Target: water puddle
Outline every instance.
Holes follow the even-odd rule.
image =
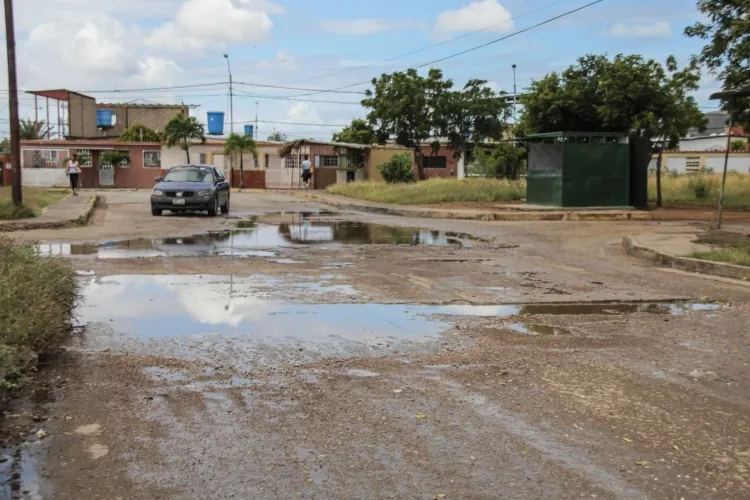
[[[36,460],[30,454],[28,448],[17,448],[13,454],[9,455],[0,455],[0,478],[2,478],[0,485],[0,498],[7,499],[39,500],[43,499],[40,489]]]
[[[146,239],[142,238],[98,244],[84,243],[80,244],[47,242],[38,245],[38,252],[44,256],[64,256],[95,255],[103,259],[214,256],[259,257],[274,257],[279,254],[268,249],[317,245],[339,246],[344,245],[450,245],[463,246],[462,240],[439,231],[347,221],[322,221],[302,219],[294,223],[260,224],[250,228],[208,233],[176,238]]]
[[[83,323],[107,324],[116,331],[145,341],[158,338],[195,337],[219,335],[239,339],[252,339],[263,342],[297,339],[307,342],[326,342],[333,338],[355,341],[394,338],[412,341],[438,337],[452,316],[499,317],[554,314],[600,314],[607,315],[633,313],[680,314],[687,311],[714,310],[721,307],[715,304],[656,302],[652,303],[488,305],[419,305],[356,303],[289,303],[287,299],[293,295],[313,302],[328,293],[344,294],[357,293],[351,286],[317,282],[288,284],[270,277],[259,276],[238,278],[229,276],[132,276],[128,275],[85,279],[84,302],[77,311],[77,318]],[[524,325],[525,333],[560,335],[568,332],[543,325]],[[167,373],[154,372],[153,376],[170,377]]]
[[[538,335],[557,336],[570,334],[570,330],[560,327],[556,327],[548,325],[540,324],[515,323],[507,325],[513,331],[527,335]]]

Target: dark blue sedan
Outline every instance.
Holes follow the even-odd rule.
[[[207,211],[209,216],[215,216],[220,211],[225,214],[229,212],[230,204],[230,186],[222,174],[211,165],[182,165],[171,168],[164,177],[156,177],[157,183],[152,191],[151,200],[152,215],[160,217],[165,209],[177,213],[191,211]]]

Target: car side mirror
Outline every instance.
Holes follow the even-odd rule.
[[[163,181],[163,177],[159,176],[155,178],[156,183],[157,182],[161,182]]]

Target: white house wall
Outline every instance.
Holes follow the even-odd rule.
[[[744,156],[740,156],[730,155],[728,163],[728,172],[736,172],[746,174],[750,174],[750,155]],[[714,173],[723,172],[725,156],[712,156],[710,157],[706,157],[704,161],[704,167],[708,169],[713,169]]]
[[[670,171],[674,171],[678,173],[682,174],[686,173],[686,157],[666,157],[666,168]]]
[[[43,187],[60,187],[69,186],[69,179],[65,172],[65,168],[24,168],[22,171],[22,185],[26,186]]]
[[[685,139],[680,141],[679,148],[680,151],[726,151],[727,139],[725,134],[724,136],[707,137],[696,139]],[[733,137],[731,141],[744,140],[738,137]]]

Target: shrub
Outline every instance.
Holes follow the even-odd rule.
[[[412,165],[412,156],[408,153],[402,153],[393,156],[390,160],[378,166],[377,169],[380,174],[387,183],[410,183],[416,181]]]
[[[58,349],[70,333],[73,310],[78,300],[78,283],[71,267],[64,260],[40,257],[32,247],[13,244],[9,238],[0,238],[0,391],[19,385],[30,368],[33,368],[37,359]]]
[[[718,188],[719,184],[716,178],[712,176],[702,175],[693,175],[688,182],[688,187],[697,199],[702,200],[711,198]]]
[[[473,156],[473,160],[469,167],[469,173],[473,175],[495,178],[503,178],[516,179],[524,171],[524,165],[527,154],[525,149],[509,143],[499,143],[492,149],[488,151],[483,146],[478,146],[474,149]]]
[[[36,217],[36,214],[33,209],[23,204],[17,205],[10,201],[0,201],[0,220],[10,220],[30,218]]]

